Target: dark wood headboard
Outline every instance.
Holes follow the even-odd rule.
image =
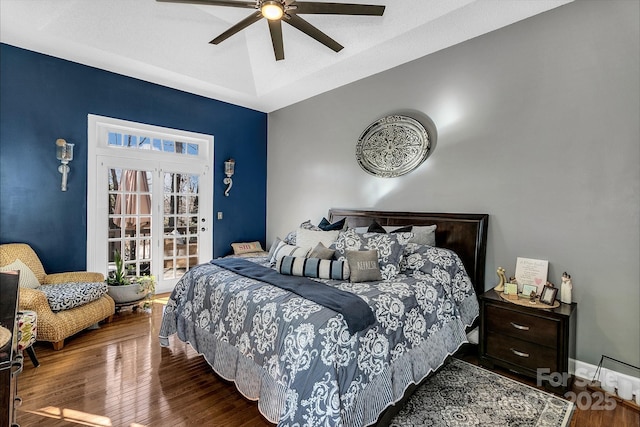
[[[453,250],[457,253],[464,265],[478,295],[484,293],[484,284],[487,232],[489,214],[481,214],[435,213],[411,212],[397,212],[331,208],[329,212],[329,219],[331,223],[345,218],[349,227],[358,227],[369,226],[374,220],[384,226],[425,225],[436,225],[436,246]]]

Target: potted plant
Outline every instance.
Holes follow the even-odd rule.
[[[149,308],[151,304],[151,300],[155,292],[155,279],[153,275],[143,276],[127,276],[124,267],[124,263],[118,250],[114,251],[114,261],[116,266],[116,270],[109,273],[106,282],[108,286],[108,293],[114,300],[118,304],[132,303],[144,300],[144,308]]]

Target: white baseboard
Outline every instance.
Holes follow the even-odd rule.
[[[600,381],[608,380],[610,384],[617,386],[620,382],[621,379],[631,381],[632,385],[633,394],[640,394],[640,378],[621,373],[608,368],[602,367],[599,374],[599,378],[595,378],[595,380]],[[583,380],[587,383],[593,379],[597,369],[597,366],[579,360],[569,359],[569,372],[579,379]]]

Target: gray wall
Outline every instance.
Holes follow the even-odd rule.
[[[495,268],[502,266],[513,276],[517,256],[550,260],[549,279],[559,285],[563,270],[573,275],[574,299],[578,302],[577,359],[597,365],[602,353],[640,366],[640,246],[640,114],[639,3],[635,1],[577,1],[404,65],[269,114],[267,241],[283,235],[307,218],[317,223],[331,206],[401,210],[489,213],[490,217],[487,262],[487,289],[496,282]],[[354,157],[357,137],[373,121],[388,114],[406,111],[428,114],[437,129],[437,144],[429,159],[413,173],[394,179],[378,179],[361,170]]]

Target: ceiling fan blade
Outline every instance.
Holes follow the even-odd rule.
[[[263,17],[259,10],[253,14],[239,22],[218,36],[209,43],[214,44],[218,44],[225,40],[236,33],[256,22]]]
[[[344,47],[334,40],[305,20],[295,14],[291,14],[284,21],[306,34],[328,47],[338,53]]]
[[[281,20],[268,20],[269,28],[271,36],[276,61],[284,59],[284,52],[282,31],[282,27]]]
[[[209,5],[218,6],[236,7],[243,8],[249,8],[256,9],[257,7],[255,1],[251,2],[222,1],[213,0],[155,0],[158,2],[178,3],[189,4]]]
[[[294,2],[292,5],[292,12],[299,14],[329,14],[352,15],[382,16],[386,7],[382,5],[370,5],[360,4],[338,3],[310,2]]]

